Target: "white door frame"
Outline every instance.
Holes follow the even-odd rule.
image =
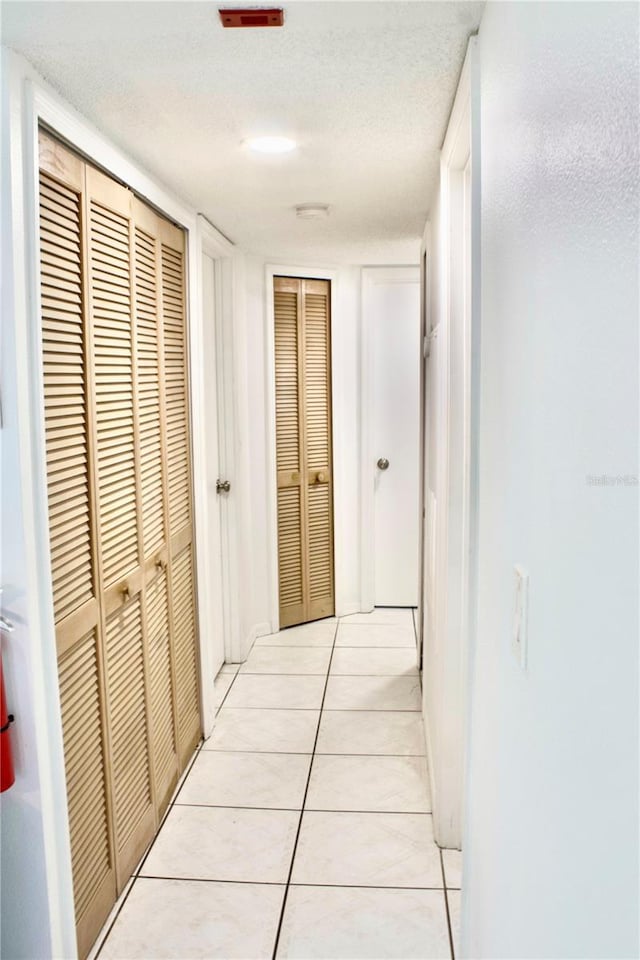
[[[279,599],[278,576],[276,433],[275,357],[275,325],[273,287],[274,277],[282,276],[328,280],[331,284],[331,365],[332,418],[334,545],[334,588],[336,617],[356,611],[348,607],[344,592],[343,561],[346,557],[345,518],[349,515],[351,507],[345,496],[346,485],[342,483],[343,464],[346,460],[345,442],[338,412],[344,409],[341,391],[341,360],[338,349],[339,338],[333,334],[340,327],[343,309],[342,304],[339,269],[281,264],[266,264],[265,269],[265,393],[267,474],[266,478],[267,496],[267,520],[269,559],[268,566],[271,632],[279,631]]]
[[[388,267],[366,267],[362,269],[361,282],[361,307],[360,326],[361,348],[361,383],[360,416],[361,425],[360,478],[361,498],[360,502],[361,610],[366,613],[372,611],[375,605],[375,481],[373,435],[373,340],[367,319],[368,305],[375,285],[402,284],[419,280],[419,265],[405,265]]]
[[[41,122],[72,147],[123,182],[187,232],[187,304],[189,312],[190,394],[192,437],[195,557],[199,590],[197,614],[200,642],[200,686],[204,735],[210,732],[215,711],[213,677],[207,673],[206,643],[212,629],[210,605],[203,601],[209,566],[206,519],[206,472],[205,467],[202,347],[201,270],[196,213],[147,175],[51,90],[23,58],[3,49],[7,84],[6,103],[8,139],[3,146],[10,163],[6,167],[11,199],[12,237],[5,239],[10,272],[4,279],[3,304],[10,304],[14,318],[16,373],[16,391],[10,402],[18,407],[21,485],[29,523],[25,525],[25,544],[29,574],[29,637],[38,655],[31,657],[33,700],[20,706],[32,713],[35,725],[49,902],[49,919],[52,956],[74,957],[76,951],[70,845],[58,681],[49,540],[42,366],[39,261],[38,127]]]
[[[428,463],[429,452],[427,442],[429,418],[431,413],[428,403],[428,361],[433,338],[437,335],[433,327],[431,284],[431,223],[427,221],[422,239],[420,257],[421,303],[421,363],[420,386],[421,419],[420,456],[420,505],[419,512],[420,534],[419,544],[420,558],[420,578],[418,607],[416,621],[418,648],[418,668],[421,673],[424,668],[425,635],[429,627],[429,612],[432,606],[432,599],[429,594],[429,588],[432,581],[432,572],[431,555],[432,539],[429,532],[430,512],[431,506],[427,497]]]
[[[236,373],[237,346],[236,342],[237,316],[236,290],[239,268],[239,256],[233,245],[200,214],[198,220],[200,258],[207,256],[213,260],[215,272],[214,309],[216,370],[207,372],[216,379],[217,425],[215,440],[220,456],[219,468],[231,484],[231,491],[220,503],[219,543],[210,544],[209,554],[210,572],[216,568],[211,551],[220,550],[220,583],[213,583],[211,573],[206,582],[213,585],[210,595],[210,622],[223,628],[225,658],[226,662],[239,662],[245,659],[247,652],[243,647],[240,625],[239,605],[239,513],[242,491],[236,446],[237,432],[237,393],[238,385]],[[208,478],[207,489],[208,493],[207,510],[211,502],[213,478]]]
[[[441,846],[460,848],[462,841],[468,698],[468,659],[475,622],[475,594],[478,448],[477,437],[480,320],[479,279],[479,93],[477,79],[477,39],[471,37],[442,150],[440,174],[440,251],[443,289],[442,310],[438,332],[442,362],[439,372],[441,391],[438,407],[441,414],[436,439],[439,465],[434,578],[434,628],[440,652],[439,661],[426,667],[435,671],[436,702],[427,735],[434,786],[433,816],[436,840]]]

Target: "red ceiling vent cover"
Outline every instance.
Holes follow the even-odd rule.
[[[284,22],[284,13],[282,9],[272,8],[247,8],[243,9],[218,9],[223,28],[271,27],[282,26]]]

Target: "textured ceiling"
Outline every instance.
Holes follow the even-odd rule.
[[[2,42],[23,54],[60,93],[122,149],[210,219],[226,235],[245,250],[266,256],[299,259],[317,258],[354,263],[414,261],[438,166],[438,155],[469,35],[477,29],[484,4],[477,2],[286,2],[284,28],[222,30],[215,3],[201,2],[2,2]],[[249,136],[273,133],[293,136],[300,145],[295,153],[278,157],[254,155],[242,143]],[[307,201],[331,204],[330,218],[323,222],[296,221],[293,206]]]

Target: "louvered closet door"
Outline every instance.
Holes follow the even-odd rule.
[[[93,495],[93,472],[90,452],[93,442],[92,400],[88,341],[84,321],[87,293],[84,275],[86,256],[83,226],[84,164],[44,134],[40,138],[40,248],[43,362],[50,542],[59,673],[78,948],[81,957],[87,953],[108,914],[116,896],[115,858],[111,840],[110,779],[107,759],[109,752],[106,719],[105,667],[102,650],[95,506]]]
[[[278,488],[278,540],[280,623],[283,627],[332,615],[334,610],[330,359],[330,283],[323,281],[276,277],[274,282],[276,418],[276,453]]]
[[[135,197],[132,206],[134,225],[134,306],[136,331],[137,381],[140,465],[141,533],[146,625],[145,636],[147,654],[152,768],[158,818],[164,812],[178,779],[179,765],[177,751],[175,681],[173,666],[168,531],[169,527],[167,490],[166,443],[163,428],[165,420],[161,263],[161,240],[164,230],[175,230]]]
[[[43,133],[41,137],[40,220],[45,411],[52,574],[79,954],[84,957],[150,840],[201,734],[199,698],[191,476],[184,234],[120,185]]]
[[[309,568],[308,619],[313,620],[332,615],[334,611],[333,526],[332,495],[330,344],[330,285],[328,281],[304,280],[302,284],[304,413],[305,417],[305,431]]]
[[[200,718],[196,621],[193,516],[191,498],[189,396],[188,371],[188,343],[186,322],[184,233],[163,220],[160,241],[160,256],[164,369],[165,428],[171,600],[173,633],[173,660],[175,677],[178,754],[182,768],[200,738],[201,726]]]
[[[85,167],[88,217],[89,306],[95,398],[98,523],[102,578],[102,601],[105,619],[105,651],[111,755],[111,765],[118,886],[122,888],[155,831],[154,793],[151,773],[147,651],[144,640],[143,569],[139,403],[137,387],[137,336],[134,313],[133,269],[135,239],[130,192],[90,166]]]

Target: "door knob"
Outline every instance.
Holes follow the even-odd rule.
[[[389,460],[385,458],[379,458],[377,462],[377,467],[381,470],[387,470],[389,466]]]
[[[219,495],[222,492],[228,493],[230,491],[231,487],[230,481],[226,480],[222,482],[219,478],[216,483],[216,491]]]

